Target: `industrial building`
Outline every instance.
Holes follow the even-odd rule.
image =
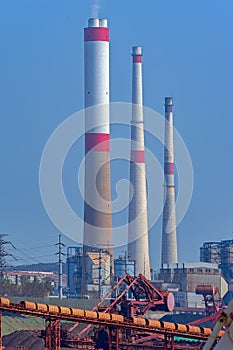
[[[12,303],[6,298],[0,298],[0,325],[2,312],[13,312],[28,316],[41,317],[46,318],[46,328],[45,335],[46,349],[59,349],[62,342],[71,347],[94,349],[120,349],[121,343],[125,348],[166,349],[171,345],[171,349],[175,349],[176,338],[192,336],[197,342],[206,340],[212,331],[208,328],[170,322],[145,317],[146,312],[173,312],[174,306],[188,308],[204,308],[206,304],[200,291],[213,299],[216,293],[206,294],[216,290],[221,300],[228,290],[228,284],[222,275],[222,270],[229,279],[233,277],[233,241],[205,242],[201,248],[201,263],[178,263],[176,228],[175,170],[173,131],[173,97],[165,97],[164,189],[164,204],[162,230],[162,251],[161,258],[162,266],[155,281],[150,281],[151,275],[149,252],[145,154],[144,135],[142,72],[142,47],[134,45],[132,54],[133,60],[130,178],[133,190],[130,196],[128,226],[128,238],[127,253],[114,260],[112,234],[111,190],[110,164],[109,81],[109,27],[106,19],[90,18],[84,31],[85,53],[85,186],[83,247],[69,247],[67,253],[68,277],[68,294],[72,296],[89,298],[89,294],[100,299],[91,311],[65,306],[45,304],[23,300],[18,304]],[[61,320],[76,322],[67,331],[61,332],[60,324]],[[62,268],[56,281],[58,289],[62,288]],[[45,274],[31,274],[32,280],[43,278]],[[11,278],[15,278],[19,284],[21,276],[10,273]],[[177,349],[187,349],[185,344],[177,344]],[[78,334],[74,336],[71,331],[80,326]],[[224,305],[215,309],[223,315]],[[106,337],[104,346],[98,342]],[[111,300],[106,305],[102,305],[107,299]],[[199,342],[198,349],[204,344]],[[2,348],[0,333],[0,349]],[[219,337],[223,334],[216,333]]]
[[[72,296],[76,296],[80,295],[82,287],[82,273],[83,253],[83,249],[80,247],[68,247],[67,250],[67,269],[68,277],[67,275],[68,294]]]
[[[223,276],[230,282],[233,278],[233,240],[223,240],[219,242],[204,242],[202,246],[201,248],[200,246],[200,261],[203,262],[216,263],[221,268]]]
[[[214,286],[218,290],[220,300],[228,292],[228,282],[222,277],[221,270],[217,264],[209,263],[199,263],[189,263],[165,265],[161,268],[158,274],[158,280],[152,281],[153,284],[158,288],[162,290],[167,290],[173,293],[175,300],[175,306],[177,307],[199,309],[205,309],[204,299],[203,295],[197,295],[196,290],[197,286],[206,286],[203,288]]]
[[[98,252],[93,250],[93,251],[87,253],[86,262],[87,263],[86,268],[87,277],[86,278],[87,283],[86,288],[86,292],[90,293],[95,292],[99,292],[99,289],[101,289],[103,293],[108,291],[109,287],[112,283],[111,276],[111,263],[110,265],[111,258],[107,251],[102,251],[102,250]],[[78,297],[82,295],[82,273],[83,251],[82,247],[67,247],[67,266],[68,274],[67,279],[68,295],[71,296]],[[120,278],[126,274],[130,274],[131,276],[135,276],[135,261],[128,259],[127,256],[120,256],[114,260],[114,281],[116,281]]]
[[[143,88],[142,65],[142,46],[134,46],[132,52],[132,107],[131,130],[130,179],[133,188],[132,199],[129,204],[128,231],[128,244],[126,257],[120,257],[114,261],[112,239],[111,185],[110,168],[110,150],[109,79],[109,31],[107,19],[89,18],[88,27],[84,29],[85,73],[85,189],[84,226],[84,241],[82,249],[73,247],[68,248],[67,260],[68,266],[68,287],[71,295],[80,295],[86,293],[96,293],[105,294],[113,283],[128,272],[132,277],[142,273],[147,279],[151,278],[149,254],[146,182],[146,171],[144,149]],[[157,285],[161,281],[162,288],[181,293],[194,293],[196,286],[205,284],[217,286],[222,296],[227,292],[227,283],[221,275],[220,267],[229,266],[233,261],[233,241],[223,241],[219,243],[205,243],[201,249],[201,263],[178,265],[176,227],[175,178],[175,165],[173,131],[173,97],[165,97],[165,107],[164,182],[164,204],[162,230],[162,267],[158,275]]]
[[[112,239],[111,187],[110,166],[110,130],[109,97],[110,93],[109,82],[109,31],[107,19],[89,18],[88,27],[84,29],[85,75],[85,180],[84,237],[83,249],[73,247],[69,248],[67,257],[68,267],[68,286],[71,294],[78,295],[88,292],[100,292],[100,289],[111,284],[126,273],[136,276],[140,273],[151,279],[149,254],[146,180],[146,171],[144,149],[143,87],[142,64],[142,46],[134,46],[132,52],[132,107],[131,130],[130,179],[133,189],[132,199],[129,204],[128,233],[128,246],[127,256],[118,258],[114,262]],[[219,288],[222,292],[226,293],[226,282],[221,276],[221,272],[217,265],[204,263],[216,263],[222,265],[231,264],[233,259],[230,255],[233,250],[232,242],[227,245],[225,241],[218,243],[205,243],[201,249],[201,264],[188,264],[178,265],[176,226],[175,178],[175,165],[173,131],[173,97],[165,97],[165,104],[164,185],[164,203],[162,233],[162,254],[161,259],[163,268],[159,272],[158,279],[163,281],[163,286],[185,293],[193,293],[197,284],[211,284]]]
[[[135,261],[127,258],[127,256],[119,256],[118,258],[114,260],[114,274],[115,278],[121,277],[128,273],[129,274],[132,276],[134,276],[136,275],[135,270]]]
[[[111,284],[111,257],[108,251],[102,251],[101,249],[98,251],[92,249],[92,251],[87,252],[85,257],[86,267],[85,271],[86,275],[85,276],[86,286],[85,292],[88,292],[90,294],[95,293],[99,293],[104,294],[108,291]],[[82,248],[78,247],[68,247],[67,252],[68,281],[68,286],[69,296],[75,296],[77,297],[81,295],[83,291],[82,284],[83,264],[83,252]]]
[[[222,297],[228,290],[228,285],[224,278],[222,277],[221,273],[221,269],[219,269],[217,264],[205,263],[199,262],[201,263],[189,263],[177,264],[169,266],[163,266],[160,270],[158,277],[159,280],[164,282],[162,283],[165,288],[171,290],[171,289],[183,292],[194,293],[197,285],[212,285],[217,287]]]
[[[3,275],[3,278],[10,282],[12,284],[18,285],[19,286],[26,282],[26,283],[43,282],[47,282],[52,288],[52,295],[56,295],[58,294],[59,286],[59,275],[55,273],[51,272],[39,271],[5,271]],[[67,285],[67,276],[68,275],[64,274],[62,276],[62,280],[63,288],[66,289]]]
[[[105,253],[99,252],[88,252],[86,259],[86,268],[87,278],[86,276],[87,284],[87,292],[95,292],[100,293],[100,297],[106,293],[110,289],[111,283],[111,273],[110,254],[106,252]]]
[[[46,272],[24,271],[8,271],[4,272],[4,278],[9,279],[7,280],[14,284],[21,284],[21,280],[26,279],[27,281],[31,283],[35,281],[41,282],[45,280],[49,280],[49,281],[53,282],[55,275],[53,272]],[[63,275],[64,277],[65,279],[65,275]]]

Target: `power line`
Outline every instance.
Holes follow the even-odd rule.
[[[16,246],[15,250],[26,257],[26,258],[21,257],[17,257],[17,260],[27,261],[29,262],[31,260],[36,263],[42,263],[45,261],[36,260],[38,259],[42,259],[50,257],[51,259],[51,254],[45,254],[36,256],[32,256],[30,255],[26,252],[24,251],[27,249],[21,249],[17,247]],[[57,244],[52,244],[54,245],[50,245],[55,247],[56,245]],[[54,254],[56,253],[52,254],[52,255],[56,255]],[[36,250],[35,247],[34,250]]]
[[[31,250],[29,251],[34,250],[36,250],[44,248],[54,247],[57,245],[55,244],[52,244],[48,245],[39,246],[24,248],[26,247],[22,248],[18,248],[17,246],[17,249],[25,250],[26,251]]]

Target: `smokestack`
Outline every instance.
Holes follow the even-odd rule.
[[[164,159],[164,176],[165,182],[163,219],[162,234],[162,264],[173,264],[178,262],[177,251],[176,224],[175,192],[174,171],[174,153],[173,130],[173,102],[172,97],[165,97],[165,136]]]
[[[143,108],[142,85],[142,48],[138,46],[134,46],[132,55],[133,59],[132,100],[131,142],[131,151],[130,174],[131,190],[130,197],[132,199],[129,205],[129,218],[128,241],[128,255],[130,259],[135,260],[135,270],[137,276],[141,272],[146,278],[150,279],[150,265],[149,258],[148,235],[147,197],[146,192],[146,176],[144,150],[144,129]]]
[[[84,29],[85,75],[85,123],[86,127],[85,140],[85,198],[84,217],[83,278],[84,285],[88,282],[87,265],[87,252],[100,249],[108,251],[111,255],[111,264],[113,270],[112,229],[111,198],[110,177],[110,137],[109,114],[109,31],[108,24],[106,19],[90,18],[88,22],[88,27]],[[94,108],[88,108],[95,106]]]

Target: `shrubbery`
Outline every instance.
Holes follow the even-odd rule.
[[[21,276],[20,280],[20,284],[16,284],[6,279],[1,279],[0,282],[0,295],[9,296],[9,297],[13,296],[15,297],[19,296],[30,297],[46,297],[51,294],[52,290],[53,292],[53,287],[49,279],[46,279],[42,281],[37,280],[31,281],[30,280],[27,276]]]

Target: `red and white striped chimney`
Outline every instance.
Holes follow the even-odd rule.
[[[128,254],[129,258],[135,260],[135,271],[137,276],[140,273],[150,280],[150,264],[149,257],[148,234],[148,220],[147,205],[146,182],[145,156],[144,153],[144,130],[143,107],[142,70],[142,47],[135,46],[132,53],[133,61],[132,98],[132,109],[131,132],[131,151],[130,174],[130,180],[131,184],[130,195],[131,200],[129,204],[129,218],[128,223],[129,227],[128,232]]]
[[[165,97],[165,135],[164,158],[164,176],[165,182],[163,219],[162,232],[162,253],[161,264],[173,264],[178,262],[177,251],[176,219],[175,194],[174,167],[174,153],[173,130],[173,102],[172,97]]]
[[[101,249],[108,250],[111,255],[111,263],[113,269],[112,234],[111,195],[110,176],[110,137],[109,114],[109,31],[108,24],[106,19],[90,18],[88,22],[88,27],[84,29],[85,75],[85,122],[86,126],[85,143],[85,150],[86,154],[85,163],[85,196],[84,219],[84,253],[83,276],[84,283],[88,279],[85,259],[86,253],[94,249]]]

